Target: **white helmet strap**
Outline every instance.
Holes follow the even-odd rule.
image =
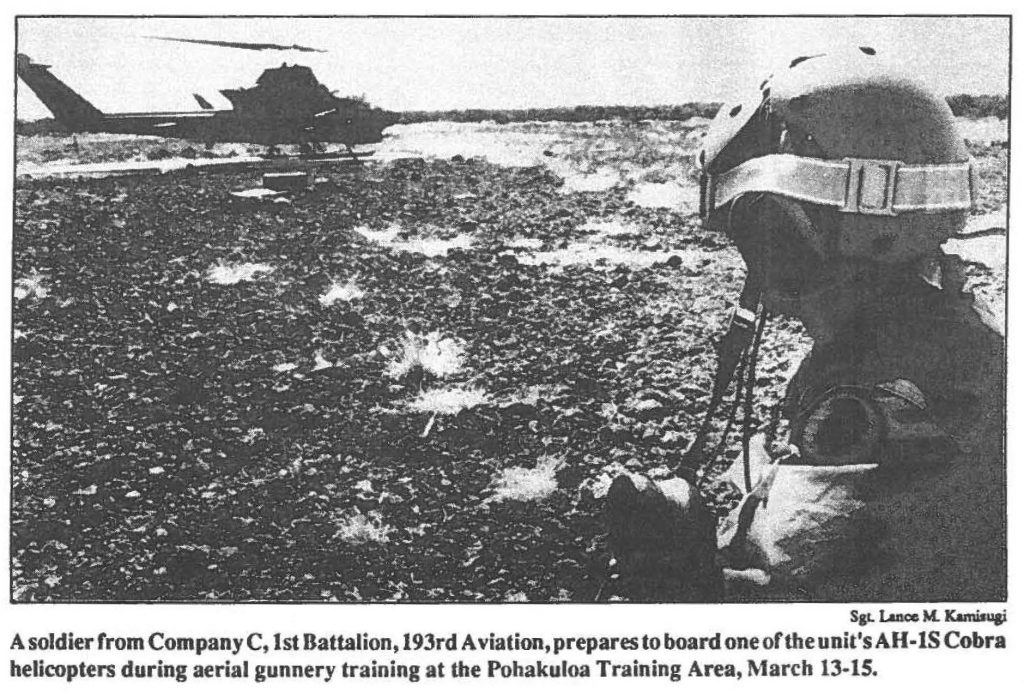
[[[975,172],[971,162],[930,165],[912,165],[897,161],[864,159],[824,160],[788,154],[772,154],[748,160],[725,172],[708,176],[702,209],[709,213],[750,192],[772,193],[807,203],[831,207],[845,212],[874,215],[894,216],[906,212],[937,212],[969,211],[976,195]]]

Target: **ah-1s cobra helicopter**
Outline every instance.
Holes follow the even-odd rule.
[[[247,142],[270,146],[271,154],[282,144],[298,144],[303,153],[321,152],[325,143],[343,143],[352,157],[371,154],[353,152],[354,145],[377,143],[383,141],[383,130],[396,122],[396,115],[371,105],[361,98],[338,97],[318,81],[309,67],[285,64],[264,71],[254,87],[221,90],[234,108],[216,111],[202,96],[194,95],[203,111],[179,112],[104,113],[52,74],[49,66],[35,63],[25,54],[17,54],[17,74],[51,112],[61,127],[73,132],[154,135],[198,141],[209,145],[218,142]]]

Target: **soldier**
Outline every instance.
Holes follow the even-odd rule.
[[[702,176],[702,216],[705,227],[729,233],[747,263],[748,275],[733,325],[719,348],[719,368],[709,412],[683,463],[708,474],[704,443],[716,409],[734,377],[754,362],[765,312],[799,317],[815,344],[789,384],[784,406],[795,455],[774,463],[756,443],[745,443],[746,458],[728,473],[747,491],[741,504],[718,526],[699,498],[695,475],[659,482],[622,476],[614,482],[606,501],[610,548],[635,595],[645,600],[806,599],[833,601],[976,601],[1006,598],[1005,461],[1004,457],[1005,353],[1003,337],[990,316],[965,290],[959,260],[943,254],[940,245],[963,228],[975,193],[972,164],[947,104],[913,80],[886,72],[871,48],[864,47],[848,52],[800,57],[762,83],[750,99],[721,107],[698,158]]]

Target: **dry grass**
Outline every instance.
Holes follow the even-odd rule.
[[[402,229],[396,225],[392,225],[383,230],[377,230],[362,226],[356,228],[355,231],[371,242],[395,251],[432,257],[446,256],[451,249],[466,249],[474,245],[474,239],[466,234],[459,234],[452,238],[440,238],[428,235],[423,237],[407,239],[401,239]]]
[[[434,388],[420,393],[408,406],[412,411],[432,414],[455,415],[466,409],[471,409],[487,402],[488,398],[484,390],[480,389],[452,388]]]
[[[634,238],[640,235],[642,231],[640,227],[637,223],[619,218],[602,219],[594,218],[590,218],[579,228],[583,232],[590,233],[593,238],[619,237]]]
[[[493,484],[494,493],[490,499],[494,501],[538,501],[546,498],[555,492],[557,488],[556,472],[564,465],[564,460],[554,456],[540,456],[534,468],[515,467],[506,469],[500,473]]]
[[[325,359],[322,352],[318,350],[314,355],[314,366],[313,371],[318,371],[334,367],[335,364]]]
[[[462,368],[464,360],[464,352],[463,343],[455,338],[443,337],[440,332],[435,331],[424,335],[407,332],[399,350],[399,356],[388,365],[386,373],[391,377],[396,379],[401,378],[417,368],[438,378],[444,378],[458,373]]]
[[[694,187],[677,182],[671,181],[662,183],[646,182],[640,183],[628,194],[627,199],[640,207],[649,208],[666,208],[677,211],[685,212],[695,210],[698,202],[697,195]]]
[[[472,237],[466,234],[460,234],[453,238],[443,239],[428,237],[393,243],[390,247],[395,250],[431,257],[446,256],[452,249],[468,249],[473,245],[474,241]]]
[[[381,515],[377,512],[369,512],[368,514],[358,513],[345,513],[335,518],[336,532],[331,539],[337,539],[352,545],[365,545],[370,544],[383,545],[388,543],[392,527],[383,523]]]
[[[207,271],[207,280],[220,285],[233,285],[243,281],[251,281],[273,272],[274,268],[270,265],[259,263],[245,263],[231,264],[220,261]]]
[[[392,225],[384,229],[372,229],[366,226],[358,226],[355,231],[371,242],[384,246],[388,246],[393,243],[401,232],[401,228],[397,225]]]
[[[692,262],[694,252],[675,250],[655,251],[590,242],[577,242],[560,249],[517,254],[518,263],[528,266],[546,265],[556,268],[575,266],[597,266],[601,265],[616,266],[621,265],[636,268],[648,267],[666,262],[673,255],[679,255],[685,263]]]
[[[322,306],[330,306],[339,301],[346,302],[350,302],[364,297],[365,293],[355,283],[355,279],[350,279],[347,283],[341,284],[335,281],[331,285],[325,293],[319,296],[319,301]]]
[[[541,249],[544,245],[544,241],[536,238],[518,237],[504,241],[506,247],[517,249]]]
[[[33,271],[29,276],[16,280],[13,292],[15,299],[21,300],[33,296],[38,299],[43,299],[48,296],[49,290],[42,284],[44,277],[37,272]]]

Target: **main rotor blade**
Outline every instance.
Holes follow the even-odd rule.
[[[326,50],[299,45],[285,45],[269,43],[236,42],[212,40],[193,39],[159,36],[146,36],[143,38],[175,42],[199,44],[260,51],[267,50],[327,53]]]

